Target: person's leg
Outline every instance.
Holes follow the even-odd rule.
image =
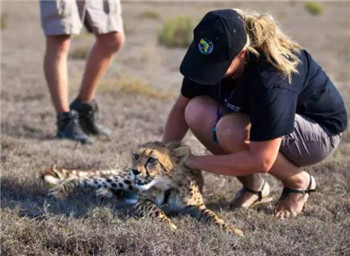
[[[221,118],[217,124],[217,134],[219,143],[226,153],[234,153],[246,150],[249,144],[250,121],[247,115],[243,113],[232,113],[234,114],[229,114]],[[262,174],[255,174],[237,177],[245,189],[240,190],[235,197],[231,204],[231,208],[248,208],[255,204],[272,201],[272,198],[268,196],[270,192],[270,188],[268,184],[264,182]],[[257,201],[259,198],[258,194],[249,192],[247,189],[257,191],[261,191],[263,198],[261,202]]]
[[[319,125],[310,119],[296,115],[295,122],[294,133],[284,136],[280,151],[276,160],[269,173],[281,180],[285,188],[302,191],[315,189],[316,185],[315,179],[295,163],[301,166],[307,166],[317,163],[321,161],[334,151],[339,144],[341,135],[329,137]],[[229,114],[222,117],[216,125],[217,131],[217,136],[220,146],[212,142],[212,138],[211,129],[216,121],[216,113],[217,103],[209,98],[205,97],[199,97],[190,101],[185,113],[186,121],[193,132],[204,145],[215,154],[224,154],[233,153],[248,149],[249,143],[247,139],[249,136],[250,125],[247,117],[241,114]],[[309,195],[308,193],[299,193],[291,192],[278,202],[275,211],[276,218],[285,218],[297,215],[302,212]],[[244,186],[254,183],[254,179],[259,180],[254,174],[254,177],[245,176],[241,180]]]
[[[302,168],[297,166],[291,162],[281,153],[279,153],[276,161],[269,173],[276,177],[282,182],[283,186],[291,189],[302,190],[308,189],[309,184],[311,189],[316,189],[316,181],[314,177],[313,177],[305,171],[302,170]],[[308,199],[309,195],[308,193],[303,194],[297,193],[290,193],[287,197],[277,203],[275,210],[275,216],[282,219],[285,218],[294,217],[301,213]]]
[[[289,160],[280,152],[275,163],[269,172],[271,174],[283,182],[284,187],[300,190],[306,190],[309,184],[311,176]],[[241,143],[239,148],[231,143],[231,138],[237,136],[237,132],[233,129],[240,126],[236,124],[239,122],[246,125],[245,131],[241,129],[242,134],[249,133],[249,120],[237,118],[237,116],[231,114],[223,117],[217,125],[217,129],[219,141],[223,148],[225,148],[226,152],[233,153],[237,152],[240,150],[248,149],[249,142]],[[277,218],[283,218],[295,216],[301,212],[308,198],[308,194],[290,193],[286,199],[279,202],[275,210]],[[316,182],[314,178],[312,178],[311,186],[310,190],[316,188]]]
[[[218,103],[206,96],[201,96],[192,99],[188,104],[185,110],[185,119],[187,124],[192,132],[195,136],[211,153],[216,154],[226,154],[219,144],[214,143],[212,133],[212,129],[216,122],[216,114]]]
[[[226,154],[243,150],[246,148],[247,131],[249,130],[249,120],[242,114],[231,114],[236,118],[236,122],[231,122],[227,130],[229,130],[230,134],[229,138],[222,134],[223,130],[219,120],[217,129],[222,131],[218,135],[219,144],[214,143],[213,138],[212,129],[216,122],[217,109],[218,103],[206,96],[200,96],[202,97],[197,97],[191,100],[185,110],[185,119],[191,131],[196,137],[209,151],[215,155]],[[261,174],[255,174],[251,175],[237,177],[246,189],[247,188],[256,191],[260,191],[262,187],[263,181]],[[242,193],[240,197],[236,201],[234,207],[248,207],[258,200],[258,196],[251,193]],[[263,194],[264,197],[268,196],[270,190],[266,190]]]
[[[67,59],[70,42],[70,35],[61,35],[57,36],[46,36],[46,50],[44,58],[44,72],[54,107],[57,113],[69,112],[68,99],[68,84],[67,63]]]
[[[339,144],[341,139],[341,135],[338,135],[330,137],[318,123],[307,117],[297,114],[295,115],[294,132],[283,137],[280,150],[281,154],[277,158],[275,165],[271,170],[270,173],[281,180],[285,188],[301,190],[310,189],[312,190],[316,188],[316,182],[314,178],[304,171],[298,166],[309,166],[320,162],[331,154],[336,149]],[[303,194],[292,192],[291,194],[289,189],[287,189],[287,193],[283,193],[275,209],[276,217],[283,218],[294,216],[301,212],[308,198],[309,193]]]
[[[44,58],[44,72],[53,104],[57,114],[57,131],[56,138],[60,138],[69,139],[82,142],[83,143],[92,143],[92,141],[82,130],[79,123],[77,113],[70,111],[68,104],[68,83],[67,60],[70,41],[70,36],[67,35],[46,36],[46,50]]]
[[[98,109],[97,103],[94,99],[94,94],[99,83],[106,71],[114,55],[124,43],[124,37],[123,32],[112,32],[105,34],[96,34],[96,41],[89,55],[85,69],[79,94],[77,98],[70,104],[70,108],[77,111],[79,114],[79,121],[85,133],[93,135],[103,135],[109,137],[112,131],[107,127],[100,124],[96,123],[96,117]]]
[[[105,73],[114,55],[122,46],[124,42],[124,36],[123,32],[112,32],[105,34],[96,34],[96,41],[89,55],[86,65],[78,98],[84,102],[90,102],[93,100],[96,89],[101,79]]]
[[[77,1],[76,3],[82,18],[82,22],[88,30],[95,34],[96,40],[89,54],[86,64],[79,93],[76,99],[70,104],[70,108],[79,113],[79,121],[85,133],[93,135],[103,135],[109,137],[111,131],[108,127],[98,124],[96,120],[98,109],[98,103],[93,99],[98,85],[110,64],[115,53],[121,48],[124,43],[123,21],[121,15],[121,9],[120,0],[113,0],[103,1],[103,5],[100,1],[92,1]]]

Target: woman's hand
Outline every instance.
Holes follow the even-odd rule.
[[[197,158],[197,157],[192,154],[191,153],[187,159],[184,164],[185,164],[185,166],[193,170],[194,170],[198,169],[194,166],[196,166]]]

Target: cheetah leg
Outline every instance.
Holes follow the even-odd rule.
[[[135,205],[135,213],[139,216],[145,216],[160,220],[163,223],[167,224],[172,230],[176,230],[177,228],[160,208],[157,207],[154,203],[147,199],[146,200],[140,201]]]
[[[100,198],[113,198],[114,196],[113,192],[110,189],[102,187],[102,188],[97,189],[96,192],[96,196]]]
[[[199,220],[203,220],[207,222],[211,222],[218,226],[223,230],[228,233],[240,236],[244,236],[243,231],[239,229],[235,226],[227,223],[216,214],[216,213],[209,209],[203,204],[202,205],[196,206],[190,206],[188,207],[191,213]]]
[[[66,180],[60,184],[55,186],[49,190],[49,196],[53,196],[54,198],[61,199],[65,197],[73,190],[76,185],[77,181],[75,180]]]

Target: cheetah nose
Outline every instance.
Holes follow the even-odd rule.
[[[132,169],[132,173],[136,176],[140,173],[137,169]]]

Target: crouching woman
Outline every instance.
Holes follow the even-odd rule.
[[[309,195],[316,187],[316,179],[301,168],[318,163],[331,154],[339,145],[342,133],[347,125],[347,116],[342,97],[327,75],[308,53],[284,34],[277,25],[272,16],[249,13],[236,9],[214,10],[206,14],[194,30],[194,39],[183,60],[180,70],[184,77],[181,92],[169,115],[163,137],[164,142],[181,140],[189,128],[196,137],[213,155],[201,156],[190,156],[186,163],[188,167],[222,175],[237,176],[243,186],[232,202],[233,207],[250,207],[256,204],[270,201],[270,188],[260,173],[268,173],[279,179],[285,187],[275,209],[275,217],[280,218],[294,217],[302,212]]]

